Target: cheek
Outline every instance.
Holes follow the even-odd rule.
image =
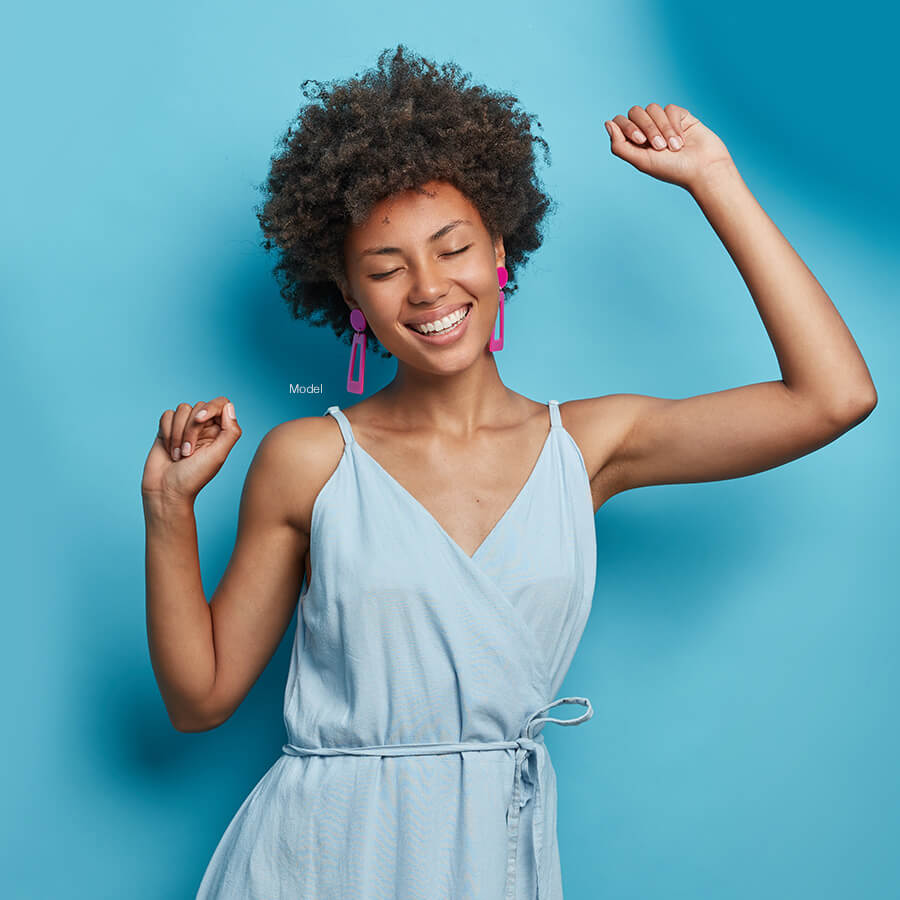
[[[406,329],[402,322],[403,315],[408,313],[405,295],[392,291],[375,291],[370,297],[370,306],[372,317],[370,321],[372,330],[380,333],[390,340],[389,335],[399,329]]]
[[[496,274],[496,270],[489,266],[485,267],[484,262],[475,262],[464,271],[459,273],[457,280],[467,293],[477,298],[483,302],[493,300],[495,291],[499,291],[499,282]]]

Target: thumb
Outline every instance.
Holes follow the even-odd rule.
[[[216,436],[213,446],[222,453],[223,459],[230,451],[241,436],[242,431],[237,422],[233,403],[229,402],[224,407],[221,418],[221,429],[219,435]]]

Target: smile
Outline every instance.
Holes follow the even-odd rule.
[[[465,325],[472,307],[470,303],[465,308],[458,310],[439,320],[422,325],[406,325],[407,328],[415,333],[421,338],[431,343],[444,343],[461,335],[465,330]]]

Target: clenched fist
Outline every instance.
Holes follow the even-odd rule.
[[[233,405],[224,396],[207,402],[200,402],[193,406],[187,403],[180,403],[175,410],[167,409],[160,418],[158,431],[145,464],[142,481],[142,496],[161,496],[167,499],[192,501],[203,487],[215,476],[242,433],[236,421]]]
[[[656,102],[645,107],[633,106],[627,116],[620,114],[604,123],[611,139],[611,152],[644,173],[663,181],[675,184],[689,191],[720,167],[734,165],[730,154],[722,140],[688,110],[674,104],[668,104],[664,109]]]

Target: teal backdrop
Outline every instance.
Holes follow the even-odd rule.
[[[597,514],[598,572],[592,615],[562,693],[591,697],[596,715],[584,728],[546,730],[559,780],[559,836],[566,898],[618,900],[757,900],[761,897],[891,900],[900,885],[897,508],[898,136],[895,71],[897,14],[883,4],[657,2],[488,4],[171,2],[145,4],[52,2],[7,10],[3,38],[3,190],[0,355],[3,383],[3,807],[1,892],[4,898],[191,898],[216,844],[239,804],[281,751],[283,690],[296,618],[270,664],[236,714],[212,733],[179,733],[170,725],[150,665],[146,633],[141,471],[163,409],[224,394],[234,401],[244,436],[196,504],[204,587],[210,597],[233,549],[243,476],[263,435],[279,422],[356,402],[345,390],[349,349],[325,329],[294,321],[279,295],[254,212],[275,143],[300,106],[302,80],[340,78],[373,66],[380,51],[399,43],[438,61],[455,60],[479,82],[510,91],[540,120],[553,157],[540,176],[559,206],[508,310],[500,370],[507,385],[541,402],[623,392],[682,397],[781,377],[773,349],[737,269],[688,192],[644,175],[611,154],[603,120],[653,102],[685,105],[723,139],[751,190],[828,292],[860,346],[879,393],[879,405],[863,424],[811,455],[754,476],[720,482],[649,487],[615,496]],[[390,380],[396,362],[367,355],[366,395]],[[322,384],[321,395],[292,395],[291,383]]]

